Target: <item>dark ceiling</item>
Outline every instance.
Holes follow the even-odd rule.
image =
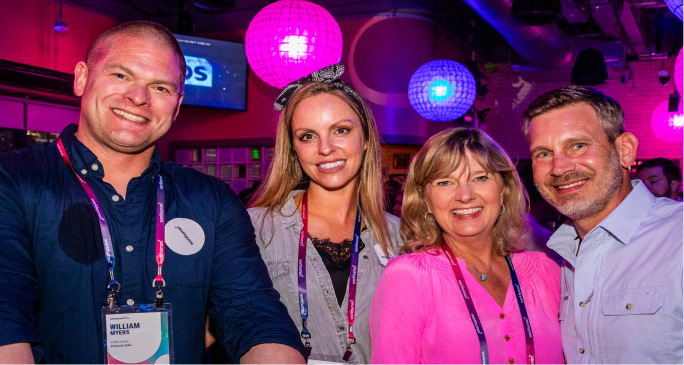
[[[561,0],[563,17],[556,25],[576,44],[576,49],[603,42],[617,43],[623,45],[628,59],[647,59],[676,54],[682,46],[682,22],[673,15],[662,0]],[[209,34],[231,29],[244,29],[259,10],[273,1],[265,0],[62,0],[66,3],[110,16],[120,21],[149,20],[160,22],[176,33],[195,35]],[[311,0],[327,9],[337,19],[361,17],[382,13],[404,13],[420,15],[434,20],[439,32],[443,30],[471,45],[488,61],[498,63],[524,64],[525,60],[513,49],[500,33],[462,0]],[[71,21],[65,16],[65,22]]]

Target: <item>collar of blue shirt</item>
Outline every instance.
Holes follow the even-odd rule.
[[[600,228],[606,230],[619,241],[624,244],[628,244],[641,223],[648,213],[651,206],[655,203],[655,198],[640,180],[632,180],[632,185],[633,189],[623,202],[592,230],[588,234],[595,230]],[[569,218],[550,238],[547,246],[555,251],[570,263],[574,265],[576,258],[575,254],[579,240],[577,233],[571,220]]]

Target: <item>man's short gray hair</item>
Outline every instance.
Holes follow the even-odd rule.
[[[624,133],[624,114],[622,108],[616,101],[599,90],[586,86],[577,86],[573,85],[548,92],[540,96],[527,107],[523,114],[524,118],[523,131],[529,143],[529,131],[530,123],[533,118],[550,111],[560,109],[567,106],[585,103],[592,107],[596,113],[601,127],[608,137],[610,144],[614,143],[617,138]]]

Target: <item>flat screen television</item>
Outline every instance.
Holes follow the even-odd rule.
[[[247,82],[248,66],[244,44],[175,34],[185,57],[186,65],[186,77],[184,89],[185,94],[182,105],[187,105],[236,110],[246,110]]]

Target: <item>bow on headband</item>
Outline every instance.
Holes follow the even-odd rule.
[[[294,92],[304,85],[309,82],[320,82],[334,85],[341,89],[346,93],[358,99],[358,94],[348,86],[342,83],[339,79],[344,71],[344,66],[340,63],[338,63],[321,69],[288,84],[275,101],[274,108],[276,110],[282,110]]]

